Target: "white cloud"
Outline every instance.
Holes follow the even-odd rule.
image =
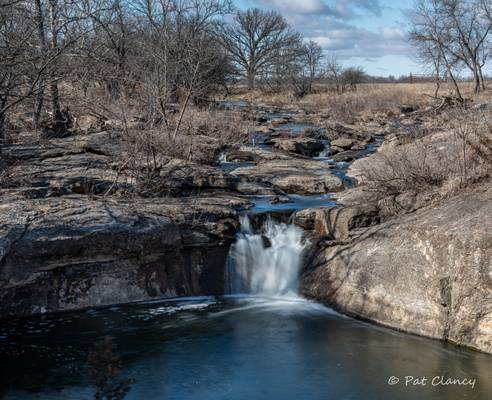
[[[305,36],[319,44],[322,48],[343,58],[361,57],[366,58],[375,58],[387,55],[408,55],[410,52],[410,47],[407,41],[404,31],[397,27],[383,27],[374,32],[364,28],[360,28],[349,24],[336,24],[336,26],[329,27],[334,24],[327,24],[324,31],[317,29],[305,32]]]
[[[324,13],[329,12],[329,7],[321,0],[266,0],[262,2],[266,5],[270,4],[271,5],[276,7],[279,11],[287,13],[298,13],[305,14]]]

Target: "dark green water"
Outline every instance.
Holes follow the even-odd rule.
[[[224,400],[377,399],[492,399],[492,357],[423,338],[402,334],[343,317],[320,305],[303,300],[245,298],[225,299],[200,298],[128,306],[4,321],[0,322],[0,358],[1,364],[0,399],[91,399],[94,392],[85,364],[86,355],[95,342],[107,335],[112,336],[124,365],[124,375],[136,380],[126,399]],[[434,376],[476,380],[474,387],[454,385],[432,386],[431,381]],[[405,376],[426,377],[430,381],[424,386],[405,386]],[[401,381],[393,387],[387,384],[391,376],[397,376]]]

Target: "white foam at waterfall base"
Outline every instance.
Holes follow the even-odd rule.
[[[231,246],[226,267],[226,293],[233,294],[249,294],[265,296],[297,296],[300,270],[302,265],[302,257],[306,244],[303,240],[303,230],[292,224],[278,223],[268,218],[260,232],[254,232],[248,217],[244,215],[241,219],[241,230],[235,243]]]

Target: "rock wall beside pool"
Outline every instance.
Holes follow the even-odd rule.
[[[222,294],[224,286],[224,266],[230,244],[239,225],[236,213],[227,203],[229,199],[151,199],[127,204],[113,200],[90,200],[85,197],[69,196],[70,197],[29,200],[4,201],[0,206],[0,317],[67,310],[167,297]]]
[[[492,190],[490,186],[444,201],[439,206],[429,206],[407,215],[396,217],[374,226],[354,229],[348,236],[345,232],[322,245],[303,273],[301,287],[302,293],[311,298],[324,302],[345,313],[404,331],[434,338],[442,339],[492,353]],[[340,218],[338,222],[328,221],[326,225],[335,227],[346,219]],[[328,218],[332,213],[323,214]]]

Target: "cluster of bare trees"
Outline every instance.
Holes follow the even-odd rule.
[[[67,127],[67,112],[62,93],[80,91],[86,96],[89,91],[97,91],[104,100],[110,102],[125,97],[140,97],[155,120],[166,121],[168,105],[184,97],[198,101],[206,96],[214,86],[223,85],[232,70],[232,63],[217,39],[218,28],[223,22],[222,17],[232,11],[230,0],[141,0],[130,2],[119,0],[0,0],[0,140],[2,139],[8,114],[20,103],[32,110],[32,125],[36,130],[43,117],[53,131],[60,131]]]
[[[99,103],[111,104],[130,100],[141,105],[145,112],[145,118],[151,125],[168,124],[172,113],[174,137],[178,134],[182,118],[188,104],[192,102],[196,104],[207,102],[210,94],[243,78],[252,90],[259,82],[272,88],[289,86],[298,97],[309,93],[317,79],[324,78],[333,83],[339,93],[348,88],[355,88],[364,75],[362,70],[354,68],[345,70],[334,59],[326,66],[320,46],[314,42],[306,42],[299,33],[294,31],[279,13],[254,9],[235,11],[230,0],[138,0],[134,1],[114,0],[0,0],[0,151],[8,118],[19,106],[28,111],[33,129],[48,129],[56,134],[64,132],[72,122],[68,108],[67,93],[76,94],[78,100],[93,108]]]
[[[418,0],[412,18],[412,29],[410,33],[410,38],[418,51],[418,59],[432,70],[435,76],[437,94],[441,80],[446,76],[453,82],[457,96],[461,98],[461,93],[457,82],[459,73],[463,70],[468,71],[473,78],[474,88],[476,94],[485,88],[483,73],[483,68],[490,53],[490,32],[492,28],[492,2],[488,0]]]

